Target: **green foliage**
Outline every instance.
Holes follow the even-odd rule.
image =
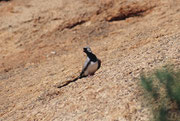
[[[165,107],[161,107],[159,111],[158,110],[158,114],[157,121],[168,121],[167,116],[167,109]]]
[[[152,78],[148,77],[145,77],[145,75],[141,75],[141,82],[143,87],[152,95],[155,100],[158,96],[157,90],[156,90],[154,86],[153,88],[153,83],[151,82],[153,82]]]
[[[141,80],[141,84],[142,86],[145,90],[145,94],[151,95],[152,100],[151,105],[155,121],[170,121],[172,120],[171,117],[168,117],[171,115],[171,111],[176,109],[176,113],[179,114],[180,114],[180,71],[175,71],[171,69],[167,68],[163,68],[163,69],[156,70],[155,72],[148,75],[143,74],[142,73],[140,78]],[[176,116],[172,118],[176,118],[172,121],[177,121],[180,116]]]

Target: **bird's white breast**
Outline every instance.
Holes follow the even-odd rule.
[[[98,61],[94,62],[90,62],[90,63],[85,72],[84,71],[84,75],[90,75],[95,73],[98,67]]]

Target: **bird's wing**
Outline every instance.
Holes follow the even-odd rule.
[[[98,68],[96,69],[99,69],[101,65],[101,60],[98,59]]]

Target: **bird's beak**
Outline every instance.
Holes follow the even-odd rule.
[[[85,48],[83,48],[83,52],[85,52]]]

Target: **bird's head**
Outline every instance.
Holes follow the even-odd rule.
[[[91,53],[93,52],[91,51],[90,47],[84,47],[83,50],[83,52],[88,53],[88,52]]]

